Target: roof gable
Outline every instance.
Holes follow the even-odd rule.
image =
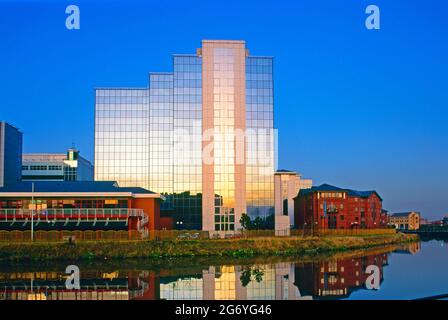
[[[58,193],[90,193],[94,192],[117,193],[127,192],[137,194],[155,194],[154,192],[140,187],[119,187],[115,181],[36,181],[34,184],[34,192],[45,193],[57,192]],[[0,193],[22,193],[32,192],[32,182],[25,181],[12,184],[8,184],[0,189]]]
[[[406,217],[413,213],[415,213],[419,215],[419,212],[411,211],[409,212],[404,212],[394,213],[390,215],[393,217]]]
[[[350,196],[365,198],[367,198],[374,194],[382,201],[383,200],[377,192],[373,190],[371,191],[360,191],[349,189],[345,189],[341,188],[328,184],[323,184],[319,186],[315,186],[309,189],[301,189],[296,197],[300,195],[304,195],[316,192],[335,191],[342,192],[346,192]]]

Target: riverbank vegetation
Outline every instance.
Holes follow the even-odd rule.
[[[137,259],[147,258],[158,260],[167,258],[190,257],[233,257],[238,258],[264,256],[290,256],[311,255],[369,248],[387,245],[417,241],[419,236],[398,233],[373,236],[332,236],[310,237],[265,237],[244,239],[190,240],[182,240],[114,241],[85,241],[72,243],[60,242],[9,243],[0,243],[0,262],[29,261],[58,261],[69,260],[73,261],[92,260]]]

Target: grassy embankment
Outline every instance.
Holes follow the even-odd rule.
[[[154,259],[185,257],[238,257],[311,255],[360,249],[365,249],[374,247],[400,243],[411,242],[418,240],[418,236],[398,233],[398,234],[368,236],[350,236],[338,237],[334,236],[316,237],[261,238],[241,239],[197,240],[132,241],[84,241],[71,244],[61,242],[49,243],[45,242],[25,243],[0,243],[0,262],[26,261],[91,260],[147,258]]]

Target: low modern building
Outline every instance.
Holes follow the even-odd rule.
[[[19,182],[21,178],[21,163],[23,135],[18,129],[7,123],[2,121],[0,124],[0,188],[7,184]]]
[[[294,225],[294,198],[301,189],[308,189],[312,187],[312,179],[302,179],[301,175],[293,171],[285,170],[277,170],[274,176],[275,204],[275,229],[278,230],[288,229]]]
[[[65,153],[38,153],[22,154],[22,181],[94,181],[94,167],[89,161],[81,156],[80,155],[78,150],[71,148]]]
[[[412,212],[407,212],[395,213],[389,216],[389,224],[394,225],[396,229],[405,230],[418,230],[420,227],[420,214],[419,212],[411,211]]]
[[[376,191],[359,191],[339,188],[328,184],[324,184],[308,189],[304,189],[300,190],[298,195],[294,198],[295,224],[296,228],[311,227],[321,229],[344,229],[367,228],[367,229],[385,227],[382,222],[382,199]]]
[[[165,198],[161,195],[142,188],[134,187],[120,187],[114,182],[53,182],[21,182],[0,188],[0,230],[30,230],[32,215],[33,217],[34,230],[139,230],[144,236],[148,231],[160,229],[160,202]]]

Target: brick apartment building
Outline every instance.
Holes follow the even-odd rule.
[[[319,186],[301,190],[294,199],[295,223],[296,228],[310,227],[314,225],[314,228],[323,229],[354,229],[363,228],[368,229],[381,228],[387,225],[386,213],[382,209],[382,199],[376,191],[359,191],[339,188],[328,184],[324,184]]]

